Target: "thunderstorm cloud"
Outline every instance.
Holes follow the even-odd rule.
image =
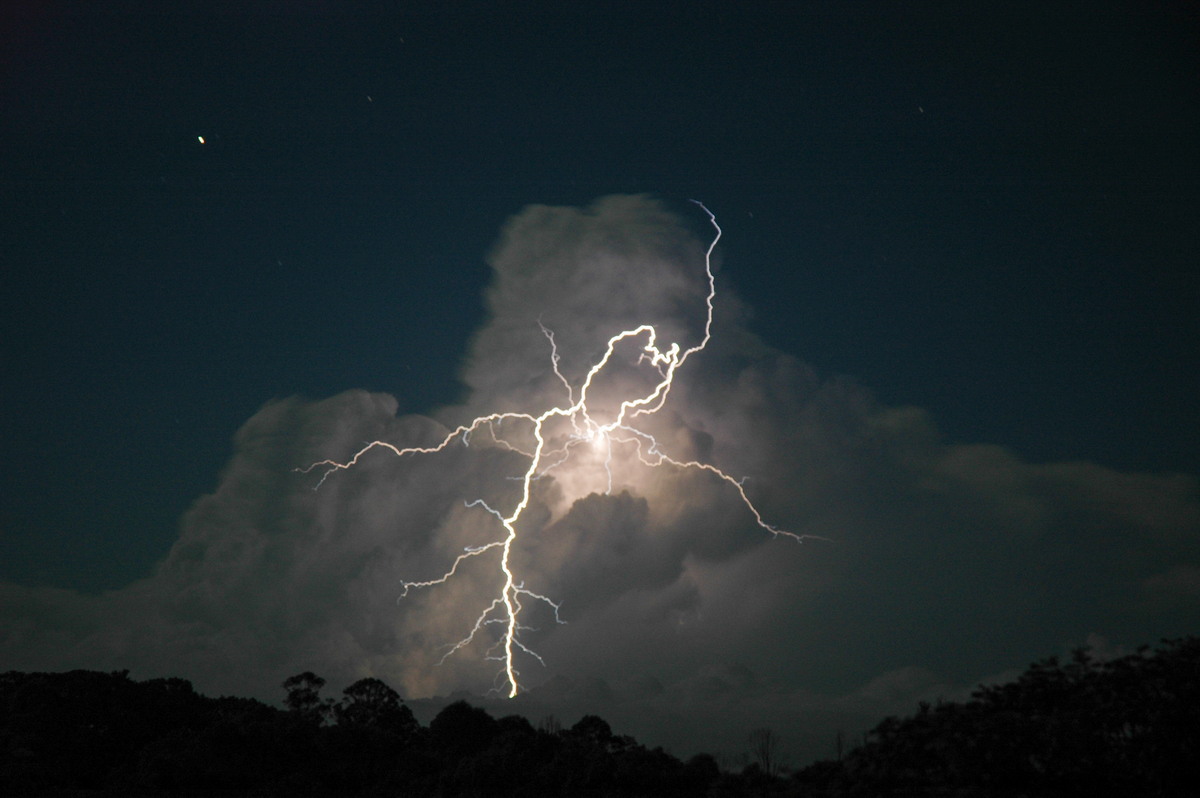
[[[744,312],[720,269],[713,340],[680,370],[665,408],[643,424],[672,457],[715,464],[739,479],[767,522],[812,539],[777,538],[757,525],[731,485],[697,469],[614,467],[611,491],[595,458],[553,469],[538,480],[513,553],[514,567],[526,587],[560,602],[562,625],[545,606],[530,606],[525,640],[546,662],[519,662],[527,692],[507,706],[532,715],[596,712],[622,731],[678,750],[736,749],[749,727],[776,727],[799,756],[831,755],[834,731],[859,729],[920,699],[954,698],[977,683],[1088,640],[1136,644],[1194,630],[1200,611],[1200,497],[1192,475],[1121,473],[1085,462],[1031,464],[999,446],[948,444],[921,409],[883,406],[852,380],[822,378],[798,359],[767,347],[747,329]],[[341,685],[366,675],[382,677],[423,708],[456,691],[485,692],[498,670],[482,642],[439,662],[499,590],[495,557],[472,557],[447,584],[403,594],[403,582],[439,577],[460,552],[499,537],[497,519],[471,501],[509,507],[527,460],[483,432],[434,454],[399,458],[378,450],[314,487],[321,474],[295,469],[325,459],[345,460],[372,439],[410,447],[436,445],[458,424],[492,411],[540,412],[568,401],[567,389],[550,366],[552,330],[563,377],[576,386],[612,334],[645,323],[655,324],[663,340],[692,345],[703,335],[708,228],[645,197],[617,196],[583,209],[534,206],[509,220],[490,258],[489,317],[463,363],[466,400],[428,416],[398,415],[394,397],[354,390],[317,402],[295,397],[268,403],[236,433],[234,454],[212,494],[199,498],[181,521],[179,539],[151,575],[122,589],[96,595],[0,583],[0,652],[5,669],[130,668],[135,676],[181,675],[203,690],[278,699],[283,678],[310,669]],[[639,379],[634,356],[626,352],[596,393],[602,403]]]

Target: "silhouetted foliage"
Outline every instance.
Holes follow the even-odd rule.
[[[285,705],[292,712],[310,722],[320,725],[328,720],[332,712],[332,701],[320,699],[320,691],[325,684],[325,679],[311,672],[307,671],[284,680],[283,686],[286,692]]]
[[[1035,795],[1117,794],[1143,796],[1193,795],[1200,784],[1200,638],[1166,640],[1157,652],[1144,647],[1135,654],[1108,661],[1096,661],[1081,649],[1065,664],[1054,658],[1034,663],[1013,683],[978,688],[967,703],[920,704],[916,714],[905,719],[887,718],[874,728],[864,745],[851,751],[841,762],[820,762],[797,774],[797,779],[827,795],[890,794]]]
[[[606,746],[613,736],[610,725],[600,717],[593,715],[585,715],[570,729],[569,734],[574,737],[591,741],[601,746]]]
[[[447,706],[430,722],[429,731],[434,743],[447,752],[455,756],[462,756],[477,752],[487,746],[498,733],[499,725],[487,712],[464,701],[457,701]]]
[[[418,725],[410,709],[403,704],[398,693],[379,679],[365,678],[345,688],[343,701],[334,707],[334,713],[339,726],[369,727],[395,734],[406,739],[414,733]]]
[[[778,741],[773,732],[751,735],[753,761],[738,773],[721,772],[714,757],[702,753],[683,763],[661,749],[647,749],[631,737],[615,734],[604,719],[588,714],[568,729],[513,716],[498,719],[462,701],[449,705],[422,729],[394,690],[378,679],[366,678],[347,687],[337,705],[319,696],[325,680],[309,672],[284,681],[286,711],[245,698],[199,696],[184,679],[129,680],[127,672],[0,673],[0,796],[142,795],[632,796],[871,796],[878,795],[1065,796],[1096,794],[1147,796],[1191,795],[1200,778],[1200,640],[1189,638],[1107,662],[1096,662],[1080,651],[1066,664],[1053,659],[1035,663],[1014,683],[980,688],[967,703],[922,704],[910,718],[886,718],[841,760],[816,763],[784,779],[778,773]]]

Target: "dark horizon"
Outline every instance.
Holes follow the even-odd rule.
[[[965,701],[922,702],[914,711],[882,719],[858,739],[838,731],[832,756],[797,763],[777,730],[759,726],[746,735],[740,752],[696,752],[684,757],[643,744],[594,713],[564,722],[550,714],[535,720],[518,713],[495,717],[471,702],[456,699],[422,721],[388,684],[372,677],[357,680],[334,699],[321,676],[306,671],[282,681],[284,711],[240,697],[207,698],[181,678],[131,681],[127,672],[0,673],[0,731],[9,743],[0,757],[0,786],[28,795],[123,790],[169,794],[288,789],[289,793],[494,795],[555,794],[591,795],[778,795],[835,796],[902,791],[1072,795],[1108,791],[1151,796],[1185,794],[1197,777],[1200,637],[1170,641],[1115,659],[1097,660],[1081,648],[1065,663],[1053,657],[1034,663],[1009,684],[980,687]]]

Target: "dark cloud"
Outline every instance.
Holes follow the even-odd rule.
[[[1000,446],[944,444],[932,419],[919,409],[884,407],[850,379],[821,379],[801,361],[766,347],[743,327],[736,299],[720,288],[715,339],[680,371],[666,408],[644,423],[671,456],[717,464],[738,478],[770,524],[813,539],[801,544],[759,528],[731,485],[701,470],[643,466],[629,450],[614,452],[611,491],[601,454],[585,452],[537,479],[512,560],[527,588],[560,601],[562,625],[545,606],[530,606],[526,641],[545,658],[545,668],[524,657],[519,666],[531,691],[495,712],[602,714],[620,731],[677,747],[734,750],[750,727],[779,728],[798,756],[829,755],[836,729],[855,730],[924,698],[955,697],[979,680],[1099,634],[1128,645],[1195,630],[1200,614],[1200,500],[1194,476],[1120,473],[1089,463],[1027,464]],[[526,460],[483,430],[436,453],[399,458],[381,449],[325,479],[295,468],[329,458],[343,461],[371,440],[430,447],[476,413],[518,409],[537,412],[566,402],[567,389],[550,368],[550,344],[537,322],[554,331],[564,377],[576,385],[612,334],[642,322],[656,323],[665,341],[696,342],[703,331],[705,234],[646,197],[608,197],[586,209],[531,207],[509,222],[494,252],[489,322],[477,333],[463,370],[469,398],[431,417],[399,416],[393,397],[354,390],[322,401],[291,399],[269,403],[243,426],[219,484],[183,517],[177,543],[149,578],[101,596],[1,584],[0,648],[5,668],[132,668],[138,676],[183,675],[207,691],[277,696],[283,677],[312,669],[336,684],[373,674],[417,699],[491,686],[497,665],[485,657],[490,636],[438,663],[500,589],[495,556],[470,557],[446,585],[404,591],[404,582],[439,577],[465,548],[498,539],[498,523],[475,499],[501,509],[514,505]],[[634,349],[619,350],[613,376],[596,394],[644,384]],[[514,425],[499,431],[519,443],[527,432]]]

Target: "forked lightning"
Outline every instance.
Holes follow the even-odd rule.
[[[494,515],[505,532],[502,537],[484,545],[466,548],[440,577],[424,581],[404,581],[403,597],[412,589],[436,586],[454,577],[464,560],[487,555],[496,556],[504,583],[498,595],[482,610],[468,634],[448,650],[443,660],[473,642],[484,626],[501,626],[504,632],[487,656],[503,663],[496,680],[511,698],[521,689],[514,659],[518,650],[540,661],[541,657],[521,642],[523,600],[548,604],[560,624],[558,603],[525,587],[511,569],[512,547],[519,534],[517,525],[531,501],[531,490],[535,479],[568,463],[579,445],[586,443],[603,447],[609,490],[612,486],[611,466],[613,445],[630,447],[644,465],[655,467],[666,465],[709,472],[729,484],[763,530],[800,541],[806,537],[769,525],[747,495],[742,482],[712,464],[675,459],[662,451],[653,436],[633,425],[637,417],[657,413],[667,401],[677,370],[693,355],[703,350],[710,341],[716,288],[710,259],[722,233],[714,215],[700,202],[693,200],[707,215],[715,234],[705,254],[705,271],[708,281],[704,334],[699,343],[683,350],[677,342],[660,349],[656,327],[647,323],[611,336],[602,357],[590,368],[577,388],[559,371],[559,355],[553,332],[538,322],[551,347],[550,366],[566,389],[568,405],[551,407],[537,415],[516,412],[492,413],[455,428],[436,446],[402,448],[384,441],[370,442],[345,463],[326,459],[299,470],[306,474],[324,468],[317,487],[337,471],[351,468],[372,449],[387,449],[397,456],[435,454],[458,440],[467,443],[474,432],[486,427],[496,442],[528,458],[528,467],[520,477],[521,497],[508,513],[491,507],[480,499],[468,503],[468,507],[479,507]],[[611,420],[603,424],[592,415],[597,410],[588,406],[594,382],[612,360],[619,344],[628,340],[644,342],[637,363],[656,375],[642,394],[622,398]],[[497,427],[514,422],[529,429],[534,444],[529,452],[497,434]],[[563,445],[549,449],[545,425],[560,418],[572,427]]]

